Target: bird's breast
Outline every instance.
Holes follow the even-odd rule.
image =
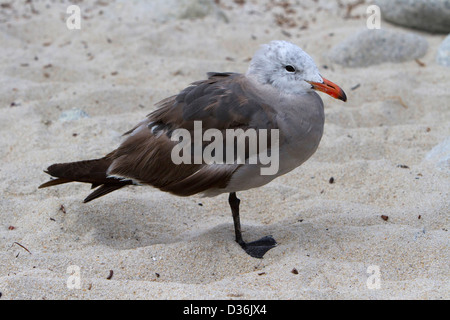
[[[287,172],[300,165],[315,153],[322,137],[324,128],[324,114],[323,103],[321,99],[316,93],[313,92],[300,99],[300,103],[296,104],[292,103],[288,105],[282,110],[280,110],[278,122],[280,133],[280,170]]]

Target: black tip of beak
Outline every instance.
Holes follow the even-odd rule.
[[[347,101],[347,97],[344,91],[342,89],[341,92],[341,96],[340,94],[339,99],[345,102]]]

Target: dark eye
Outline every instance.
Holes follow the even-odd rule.
[[[295,72],[295,68],[293,66],[289,65],[285,66],[286,71],[291,72]]]

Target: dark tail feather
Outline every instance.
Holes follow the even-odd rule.
[[[39,186],[38,188],[44,188],[52,186],[66,183],[73,182],[73,180],[66,179],[60,178],[56,178],[58,179],[52,179],[49,181]]]
[[[125,184],[108,185],[104,184],[106,185],[103,185],[94,191],[85,198],[83,202],[86,203],[95,199],[102,196],[119,189],[125,186]]]
[[[52,176],[51,180],[39,186],[39,188],[43,188],[71,182],[82,182],[92,184],[91,188],[93,189],[99,187],[86,198],[83,202],[88,202],[106,194],[121,188],[124,186],[133,184],[132,180],[126,180],[107,176],[107,170],[111,164],[112,161],[108,156],[100,159],[88,160],[76,162],[54,164],[47,168],[45,172]]]

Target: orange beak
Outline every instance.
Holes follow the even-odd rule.
[[[313,89],[324,92],[325,93],[333,97],[334,98],[339,99],[345,102],[347,99],[345,92],[338,86],[332,82],[324,78],[322,78],[324,83],[312,82],[306,81],[311,84]]]

